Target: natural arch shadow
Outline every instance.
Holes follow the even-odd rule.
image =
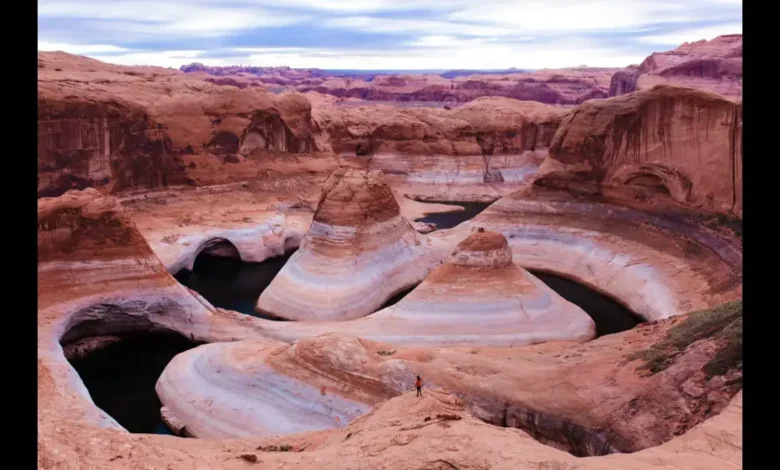
[[[631,329],[644,321],[643,319],[616,301],[611,298],[575,281],[551,273],[534,270],[528,271],[565,299],[583,309],[594,321],[596,325],[596,337],[612,334]]]
[[[260,295],[267,287],[297,249],[292,248],[283,255],[271,258],[259,263],[249,263],[236,258],[221,256],[216,256],[209,251],[203,250],[195,260],[192,271],[184,269],[180,271],[174,276],[180,283],[197,292],[213,305],[217,307],[267,319],[278,320],[254,311],[256,303]]]
[[[172,332],[159,333],[124,335],[118,341],[86,355],[69,359],[70,364],[76,371],[86,387],[95,405],[104,411],[131,433],[174,434],[164,423],[160,415],[161,403],[155,391],[156,383],[168,363],[177,355],[200,344]]]
[[[219,258],[235,259],[240,260],[241,258],[240,252],[234,244],[228,240],[221,238],[216,238],[206,242],[200,249],[198,255],[196,256],[196,260],[203,255]]]

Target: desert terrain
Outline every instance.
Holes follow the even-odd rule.
[[[565,69],[501,74],[337,77],[312,69],[118,66],[58,51],[38,53],[38,467],[46,469],[94,468],[551,469],[721,469],[742,468],[742,168],[741,35],[728,35],[653,54],[641,64],[619,69]],[[80,364],[136,340],[160,366],[144,389],[160,428],[139,430],[97,404],[106,397]],[[249,282],[240,269],[263,270],[263,286],[246,286],[242,308],[205,289],[222,271],[207,266],[232,266],[233,286]],[[617,327],[603,303],[581,303],[551,282],[559,278],[606,299],[631,320]],[[166,356],[154,356],[153,339],[175,336],[188,345]],[[415,377],[423,377],[422,397],[416,396]]]

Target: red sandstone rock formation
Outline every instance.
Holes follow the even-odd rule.
[[[674,50],[650,54],[639,66],[631,66],[614,74],[610,83],[609,96],[617,96],[637,90],[649,89],[658,84],[664,83],[700,89],[717,93],[728,97],[741,99],[742,93],[742,34],[718,36],[710,41],[703,40],[684,44]]]
[[[707,211],[741,216],[742,208],[742,106],[715,94],[686,88],[658,85],[653,88],[614,98],[589,101],[565,117],[552,141],[549,155],[534,178],[537,186],[563,187],[592,194],[625,196],[661,204],[674,203]]]
[[[480,183],[497,179],[501,181],[521,180],[533,171],[545,156],[551,139],[561,120],[568,110],[535,102],[493,97],[483,97],[452,110],[379,106],[365,106],[354,108],[342,108],[325,104],[328,100],[307,94],[316,103],[312,114],[319,127],[324,133],[320,145],[332,148],[334,152],[342,156],[356,156],[361,163],[369,168],[407,176],[411,181],[425,183],[467,182]]]
[[[272,95],[257,87],[244,87],[229,80],[246,80],[245,74],[213,78],[202,72],[191,74],[154,67],[123,67],[62,53],[40,53],[39,58],[39,196],[56,196],[67,190],[93,186],[109,192],[138,188],[149,189],[181,184],[204,185],[254,179],[267,170],[326,175],[338,165],[334,155],[365,157],[360,165],[410,176],[413,182],[521,182],[530,175],[546,155],[546,147],[566,109],[522,101],[486,96],[454,109],[401,109],[393,107],[341,108],[330,95],[307,93],[308,100],[298,93]],[[379,80],[392,86],[391,76]],[[316,104],[314,114],[309,99]]]
[[[213,344],[183,353],[166,368],[157,387],[166,406],[201,437],[234,437],[292,432],[301,428],[342,428],[344,415],[361,415],[370,406],[411,390],[416,374],[425,378],[425,395],[438,388],[458,396],[476,416],[493,425],[519,428],[549,445],[583,456],[635,451],[662,444],[723,410],[741,388],[742,372],[734,353],[740,348],[734,336],[741,324],[741,307],[733,304],[718,309],[670,319],[582,344],[553,343],[526,348],[424,349],[389,348],[385,345],[339,334],[321,335],[285,347],[254,341]],[[277,419],[271,406],[289,412]]]
[[[176,71],[151,67],[121,67],[62,53],[39,53],[38,97],[39,135],[38,157],[39,175],[39,196],[55,196],[68,189],[103,185],[109,190],[141,187],[150,188],[192,182],[191,174],[197,174],[198,158],[206,155],[225,163],[234,162],[261,153],[307,154],[315,151],[309,102],[299,94],[271,95],[259,89],[238,89],[232,86],[218,86]],[[200,173],[199,177],[208,181],[209,175]]]
[[[302,321],[331,321],[352,319],[370,314],[395,294],[418,283],[428,274],[435,261],[428,247],[421,241],[421,237],[401,215],[399,206],[380,173],[340,168],[332,174],[326,182],[311,225],[299,248],[260,296],[257,302],[257,310],[280,318]]]
[[[723,412],[665,444],[628,455],[582,460],[530,438],[525,432],[487,426],[474,416],[527,430],[543,442],[604,450],[593,431],[612,424],[606,440],[628,450],[665,441],[721,409],[738,385],[738,373],[730,369],[710,380],[702,368],[721,346],[720,339],[700,341],[682,351],[657,349],[672,360],[666,369],[648,377],[633,354],[659,344],[669,330],[687,319],[680,318],[580,345],[544,345],[531,348],[452,350],[396,350],[368,342],[331,336],[303,341],[272,357],[268,365],[278,373],[314,385],[327,404],[332,390],[362,401],[371,396],[378,400],[403,392],[341,430],[264,439],[257,438],[216,442],[126,433],[94,405],[64,356],[60,343],[99,332],[115,333],[168,328],[205,341],[222,342],[245,338],[260,340],[264,322],[256,318],[212,310],[176,283],[150,251],[116,202],[91,189],[39,201],[38,422],[38,460],[41,468],[115,465],[167,467],[200,465],[223,468],[245,468],[248,454],[267,464],[333,469],[368,463],[381,467],[436,468],[437,461],[448,460],[463,468],[510,464],[512,468],[583,464],[590,468],[656,468],[658,464],[702,470],[741,462],[741,395],[737,396]],[[415,373],[426,377],[425,397],[418,399],[409,392]],[[249,366],[256,357],[251,347],[236,356]],[[434,390],[437,386],[456,393],[462,400]],[[307,452],[273,452],[281,447]]]

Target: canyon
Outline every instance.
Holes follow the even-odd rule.
[[[335,469],[632,468],[725,469],[742,467],[742,164],[741,35],[682,45],[626,69],[575,69],[485,74],[338,76],[314,69],[117,66],[60,52],[38,54],[38,468],[312,468]],[[121,344],[141,344],[163,334],[180,338],[143,406],[152,407],[146,430],[159,420],[170,436],[138,431],[98,406],[102,398],[80,362]],[[220,307],[180,281],[208,265],[204,260],[251,264],[267,271],[268,284],[256,289],[246,312]],[[577,304],[546,279],[557,276],[610,299],[634,318],[619,329],[604,329],[607,312]],[[431,214],[445,218],[466,211],[466,202],[488,206],[449,225],[425,222]],[[423,377],[422,398],[414,395],[415,377]]]

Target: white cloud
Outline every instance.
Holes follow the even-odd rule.
[[[90,54],[89,56],[93,58],[104,62],[121,65],[147,65],[177,68],[186,63],[196,62],[199,55],[204,53],[204,51],[188,50],[180,51],[165,51],[143,52],[134,52],[126,54],[110,55]],[[216,65],[225,66],[235,64],[235,62],[230,62],[225,58],[211,65]]]
[[[185,3],[172,0],[39,0],[39,50],[62,50],[120,64],[149,64],[176,67],[195,60],[212,65],[285,65],[296,67],[387,69],[518,68],[551,68],[580,65],[620,67],[642,61],[658,45],[669,45],[668,50],[686,41],[708,39],[721,34],[741,32],[739,0],[550,0],[284,0],[191,0]],[[325,49],[323,44],[306,43],[306,34],[297,34],[306,27],[328,27],[333,37],[359,31],[369,38],[372,34],[397,35],[395,41],[372,50],[371,44]],[[264,28],[297,25],[290,43],[297,47],[269,47],[265,33],[258,33],[256,43],[230,49],[231,34]],[[176,51],[182,47],[204,47],[204,40],[181,47],[189,39],[216,38],[219,49],[203,57],[204,51]],[[127,50],[131,43],[157,44],[152,50]],[[274,38],[273,44],[284,44],[283,36]],[[212,57],[224,49],[229,57]],[[692,24],[716,24],[696,29]],[[619,39],[609,40],[609,34],[620,34]]]
[[[574,2],[566,1],[547,1],[531,0],[522,2],[503,2],[487,8],[478,3],[449,15],[449,19],[515,27],[523,31],[571,31],[617,29],[641,26],[648,23],[660,8],[666,14],[671,14],[678,8],[669,8],[664,4],[639,0],[628,2],[617,0],[594,0]]]
[[[468,5],[472,0],[285,0],[282,4],[278,0],[242,0],[242,2],[265,7],[279,7],[318,10],[336,13],[364,13],[393,12],[407,10],[430,11],[446,11],[461,6]],[[215,0],[195,0],[203,2],[211,3]]]
[[[420,43],[421,47],[393,50],[366,49],[360,50],[291,48],[249,48],[233,49],[227,53],[232,57],[200,57],[198,51],[150,52],[109,55],[90,55],[96,59],[121,65],[146,64],[173,67],[196,61],[209,65],[221,66],[228,65],[280,66],[284,65],[296,68],[353,69],[375,70],[384,69],[408,70],[413,69],[443,70],[460,68],[479,69],[502,69],[514,66],[520,68],[550,68],[573,67],[586,63],[590,66],[621,67],[644,60],[644,55],[626,55],[598,46],[583,39],[578,41],[558,41],[541,48],[534,43],[509,45],[479,40],[459,41],[444,37],[433,38],[429,37]]]
[[[93,44],[85,45],[79,45],[42,41],[38,41],[38,51],[62,51],[79,55],[85,55],[103,53],[110,53],[127,52],[129,49],[112,45]]]
[[[644,43],[674,46],[678,46],[686,42],[693,42],[704,39],[709,40],[721,35],[734,34],[742,34],[742,23],[730,23],[727,24],[691,29],[680,30],[665,34],[638,37],[636,40]]]
[[[453,36],[434,35],[430,36],[424,36],[410,42],[409,46],[420,47],[441,48],[454,47],[472,46],[484,44],[484,40],[480,39],[471,39],[465,40]]]
[[[196,36],[218,36],[227,32],[274,26],[283,26],[298,23],[310,19],[305,15],[283,14],[279,12],[264,10],[252,5],[224,5],[217,2],[204,2],[189,4],[167,1],[116,1],[101,7],[92,2],[76,0],[67,2],[52,0],[40,0],[38,8],[38,18],[73,18],[90,21],[89,24],[97,29],[112,31],[116,34],[141,33],[163,37],[169,37],[174,34]]]
[[[492,37],[518,34],[514,28],[504,28],[495,26],[446,21],[409,19],[393,19],[364,16],[351,16],[323,20],[321,25],[336,29],[348,29],[373,33],[417,33],[439,35],[462,35]]]

